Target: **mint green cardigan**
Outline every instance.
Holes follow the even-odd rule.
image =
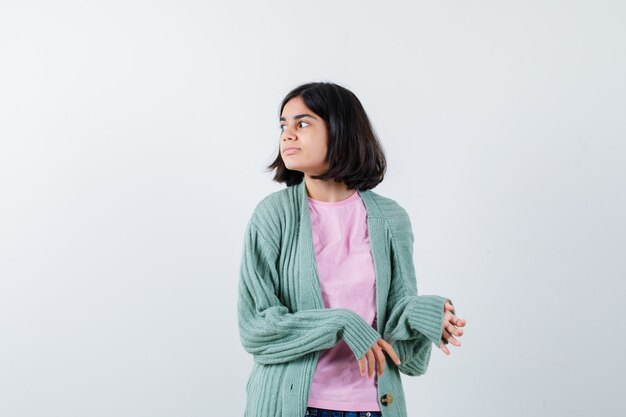
[[[238,294],[238,319],[240,340],[245,351],[253,355],[253,365],[246,387],[245,417],[304,417],[310,389],[320,350],[330,348],[343,339],[354,354],[356,368],[357,362],[380,337],[392,344],[402,363],[398,366],[385,354],[387,360],[384,372],[378,379],[378,400],[384,417],[407,417],[407,411],[400,373],[417,377],[427,371],[433,344],[438,347],[442,336],[445,298],[435,295],[418,295],[413,260],[413,233],[408,213],[398,203],[371,190],[358,191],[367,211],[367,223],[376,278],[377,327],[381,334],[352,310],[341,308],[325,308],[317,272],[305,182],[297,184],[269,194],[257,204],[246,227],[241,260]]]

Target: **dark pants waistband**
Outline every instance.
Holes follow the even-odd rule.
[[[306,416],[311,417],[381,417],[382,415],[380,411],[351,411],[333,410],[311,407],[307,407],[306,412]]]

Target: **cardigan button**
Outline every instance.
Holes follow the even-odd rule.
[[[393,395],[390,393],[385,393],[381,398],[381,403],[386,406],[389,405],[391,405],[393,401]]]

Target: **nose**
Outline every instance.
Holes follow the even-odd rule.
[[[286,126],[281,134],[281,136],[283,140],[290,139],[295,139],[295,134],[287,127]]]

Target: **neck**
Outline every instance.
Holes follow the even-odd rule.
[[[341,201],[351,196],[356,190],[347,188],[347,186],[343,183],[336,182],[333,180],[327,180],[311,179],[306,173],[303,180],[305,183],[306,191],[308,196],[316,200],[328,202],[334,202]]]

